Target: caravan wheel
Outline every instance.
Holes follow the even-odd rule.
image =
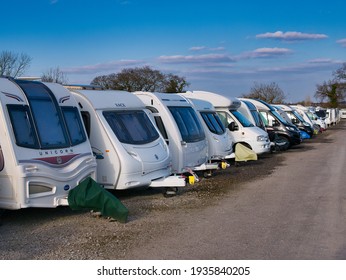
[[[177,187],[171,187],[169,188],[165,188],[164,197],[172,197],[177,195],[178,189]]]

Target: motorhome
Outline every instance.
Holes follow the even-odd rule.
[[[280,115],[274,107],[262,100],[254,99],[246,99],[254,104],[261,114],[266,126],[267,130],[276,134],[279,139],[283,142],[286,142],[288,147],[299,144],[302,142],[299,129],[296,126],[289,123]]]
[[[238,111],[241,104],[239,99],[235,98],[231,98],[215,93],[203,91],[189,91],[182,94],[189,98],[206,100],[212,103],[224,125],[228,128],[228,132],[234,144],[240,143],[253,150],[257,154],[262,154],[270,151],[270,143],[267,132],[251,123],[245,116]]]
[[[77,105],[68,90],[59,84],[22,80],[0,77],[0,135],[0,208],[7,209],[18,209],[32,207],[41,207],[50,208],[68,205],[68,192],[89,176],[95,180],[96,164],[81,118]]]
[[[218,162],[220,168],[225,169],[229,164],[225,161],[228,159],[234,158],[235,154],[233,152],[233,144],[230,138],[224,125],[220,119],[215,109],[211,103],[207,101],[198,99],[194,99],[188,98],[193,104],[197,112],[201,122],[204,128],[208,142],[208,160],[211,162]]]
[[[323,118],[319,117],[315,112],[316,109],[313,107],[306,107],[302,105],[298,104],[296,105],[291,105],[291,107],[295,109],[303,118],[304,120],[314,127],[318,126],[317,127],[318,131],[322,131],[326,130],[327,126]]]
[[[306,132],[310,137],[312,137],[314,133],[314,129],[312,125],[305,120],[304,119],[295,109],[287,105],[281,104],[277,105],[273,105],[271,106],[277,107],[283,110],[288,116],[292,123],[298,127],[298,129],[299,129]]]
[[[255,125],[260,128],[264,130],[266,130],[264,123],[261,117],[259,112],[256,107],[252,103],[247,100],[243,98],[238,98],[241,102],[241,104],[238,110],[240,112],[249,120]]]
[[[190,178],[198,179],[197,173],[202,172],[206,174],[211,170],[218,170],[218,164],[208,162],[208,144],[205,132],[191,101],[179,94],[172,94],[152,92],[140,92],[133,92],[137,96],[144,102],[148,110],[150,110],[154,120],[157,126],[167,143],[172,155],[172,168],[174,173],[179,174],[191,174]]]
[[[172,162],[170,153],[167,145],[146,111],[144,103],[136,96],[130,92],[110,90],[103,90],[85,89],[88,87],[67,87],[79,106],[90,142],[97,161],[97,182],[107,189],[122,190],[136,188],[159,187],[171,188],[184,187],[186,184],[185,177],[172,175]]]

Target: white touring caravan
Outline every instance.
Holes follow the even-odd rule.
[[[167,143],[172,155],[172,164],[173,172],[177,174],[191,174],[188,181],[192,182],[198,178],[195,172],[200,171],[205,173],[218,168],[218,164],[208,162],[208,145],[206,136],[204,129],[192,104],[188,99],[178,94],[157,93],[149,92],[135,92],[134,94],[140,98],[151,112],[157,126]]]
[[[172,162],[169,150],[164,140],[150,118],[143,102],[136,96],[131,93],[123,91],[105,90],[93,90],[72,88],[67,86],[78,103],[89,138],[92,148],[97,160],[97,182],[108,189],[115,189],[120,190],[143,187],[160,187],[171,188],[184,187],[186,184],[185,178],[181,176],[173,176],[171,168]]]
[[[257,154],[261,154],[265,153],[270,152],[270,143],[267,132],[251,123],[245,116],[238,111],[239,106],[240,108],[240,103],[239,99],[235,98],[229,98],[222,95],[210,92],[202,91],[191,91],[182,94],[190,98],[206,100],[212,103],[224,124],[228,129],[229,134],[232,139],[234,144],[241,143],[247,147],[251,149]]]
[[[208,141],[208,154],[210,162],[218,162],[220,168],[225,169],[229,165],[225,160],[233,158],[236,156],[233,152],[233,144],[230,138],[224,125],[220,119],[215,109],[211,103],[207,101],[199,99],[194,99],[188,98],[193,104],[195,109],[198,113],[200,120],[204,127]]]
[[[0,163],[0,208],[7,209],[18,209],[32,207],[43,207],[50,208],[68,205],[68,192],[88,177],[95,178],[96,164],[81,118],[77,105],[68,90],[58,84],[33,81],[17,80],[1,77],[0,82]]]

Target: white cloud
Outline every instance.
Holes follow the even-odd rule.
[[[306,33],[291,31],[286,32],[278,31],[277,31],[272,33],[270,32],[265,33],[256,35],[256,38],[263,39],[272,39],[288,41],[312,40],[320,39],[324,39],[328,38],[328,36],[324,34],[320,34]]]
[[[68,68],[63,69],[64,72],[68,74],[94,74],[102,72],[116,72],[124,68],[129,67],[134,67],[139,66],[144,64],[144,62],[139,60],[121,60],[117,61],[113,61],[104,63],[102,63],[91,65],[87,65]]]
[[[191,55],[187,56],[181,55],[165,56],[161,56],[158,58],[159,62],[164,63],[176,64],[187,63],[225,63],[234,62],[234,59],[227,55],[221,54],[206,54],[202,55],[196,55],[198,56]]]
[[[252,58],[268,58],[281,56],[291,54],[293,51],[289,49],[285,48],[258,48],[253,51],[249,52],[246,52],[239,56],[239,58],[243,58],[247,59]]]
[[[207,49],[207,47],[203,46],[194,46],[196,47],[192,47],[188,50],[193,51],[199,51]]]
[[[53,4],[51,5],[58,3],[59,0],[50,0],[50,4]]]
[[[346,37],[345,39],[341,39],[336,42],[342,46],[342,47],[346,47]]]

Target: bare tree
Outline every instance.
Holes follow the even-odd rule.
[[[338,107],[340,102],[344,100],[346,96],[346,63],[343,63],[343,65],[335,71],[333,73],[333,79],[328,81],[324,81],[323,83],[316,86],[315,98],[322,102],[327,101],[329,106],[334,108]]]
[[[10,51],[2,51],[0,54],[0,75],[14,77],[14,78],[23,75],[27,69],[30,65],[32,59],[28,55],[23,53],[19,54],[14,53]]]
[[[255,83],[254,85],[251,89],[249,94],[244,94],[243,97],[248,98],[250,98],[259,99],[271,104],[277,104],[284,103],[286,97],[282,89],[274,82],[273,82],[269,84],[261,84]]]
[[[52,82],[62,84],[67,84],[68,82],[68,80],[64,72],[59,69],[61,68],[57,67],[55,68],[51,68],[42,74],[41,79],[44,82]]]
[[[184,78],[176,75],[170,74],[165,74],[158,70],[155,70],[146,65],[145,67],[127,68],[116,74],[114,73],[109,75],[99,76],[92,80],[91,84],[96,85],[100,85],[106,89],[125,90],[130,92],[137,91],[148,91],[155,92],[153,91],[164,92],[182,92],[188,84]]]
[[[323,82],[323,84],[317,85],[317,88],[315,94],[315,98],[319,100],[322,104],[327,98],[328,106],[334,108],[338,107],[340,101],[344,100],[346,86],[345,83],[340,82],[336,80],[330,80],[327,82]]]

